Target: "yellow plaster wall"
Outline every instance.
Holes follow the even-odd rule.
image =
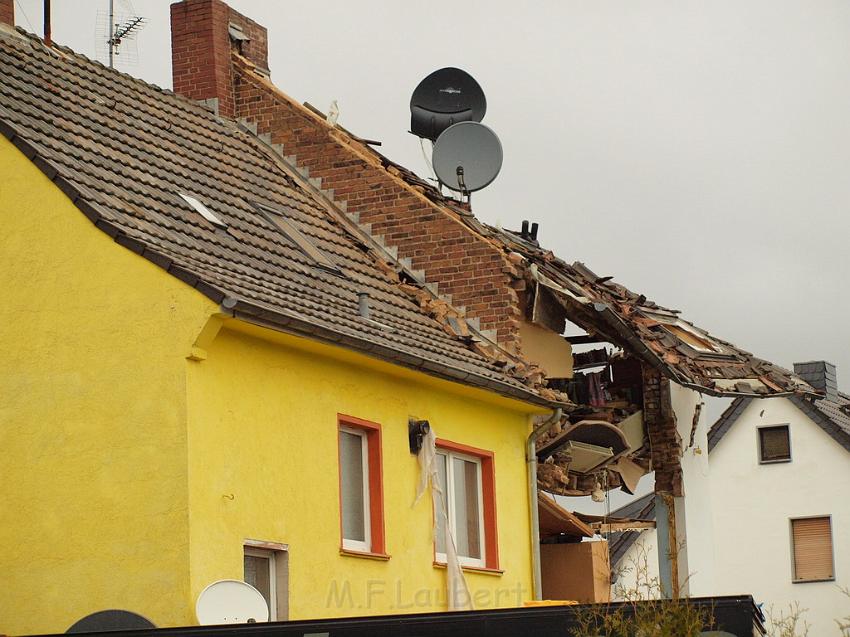
[[[445,570],[433,566],[430,501],[427,497],[412,507],[419,466],[408,448],[407,425],[409,415],[429,420],[439,437],[495,452],[498,532],[502,575],[467,573],[467,578],[478,608],[513,606],[531,597],[530,534],[523,444],[528,433],[528,406],[502,399],[481,400],[482,392],[454,393],[457,386],[413,373],[386,373],[390,366],[294,337],[283,336],[257,328],[224,328],[209,348],[207,360],[189,363],[189,405],[191,588],[193,596],[215,579],[242,577],[242,540],[250,539],[289,544],[290,618],[307,618],[445,610]],[[339,555],[337,420],[338,412],[382,424],[386,542],[389,562]]]
[[[0,273],[4,297],[0,307],[0,486],[0,634],[63,632],[77,619],[99,609],[122,608],[142,613],[159,625],[184,624],[194,620],[188,578],[187,459],[185,386],[186,354],[214,304],[152,264],[120,246],[96,228],[7,139],[0,137]]]

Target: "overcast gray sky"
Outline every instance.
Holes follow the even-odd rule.
[[[500,177],[473,199],[475,213],[486,221],[517,229],[524,218],[541,223],[540,242],[568,261],[578,260],[667,306],[684,310],[684,318],[773,362],[790,367],[795,360],[826,359],[838,364],[840,386],[850,391],[848,212],[850,208],[850,1],[716,0],[711,2],[642,0],[519,2],[432,1],[428,3],[327,0],[316,2],[231,0],[233,7],[269,28],[271,77],[282,90],[323,110],[336,98],[342,126],[362,136],[383,141],[383,153],[427,176],[417,137],[409,136],[409,95],[421,78],[444,65],[460,66],[477,78],[489,99],[485,122],[500,135],[506,156]],[[169,1],[135,0],[135,9],[150,20],[138,38],[139,64],[121,70],[170,88]],[[53,39],[94,58],[96,17],[108,1],[53,0]],[[41,34],[41,0],[17,0],[17,24]]]

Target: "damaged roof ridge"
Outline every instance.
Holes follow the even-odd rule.
[[[463,220],[460,214],[444,203],[439,203],[427,197],[415,187],[411,186],[401,175],[389,170],[389,166],[396,168],[400,172],[407,169],[391,160],[367,144],[359,137],[336,126],[329,123],[312,110],[306,107],[283,91],[269,79],[260,74],[253,74],[251,79],[260,81],[264,87],[270,89],[275,97],[298,109],[305,116],[324,127],[332,138],[337,142],[346,146],[349,150],[368,163],[388,174],[404,189],[416,195],[425,204],[444,214],[449,211],[448,217],[456,222],[466,230],[471,230],[481,239],[487,240],[487,237],[471,228]],[[237,52],[233,52],[233,57],[243,64],[246,70],[253,70],[257,68],[255,64]],[[438,190],[434,189],[435,193],[439,194]]]
[[[299,103],[282,91],[265,75],[255,71],[255,64],[234,52],[235,65],[249,82],[268,91],[271,99],[291,108],[308,122],[322,126],[329,138],[366,165],[387,175],[405,191],[442,216],[464,226],[465,233],[495,249],[508,267],[514,268],[507,256],[516,251],[530,265],[538,265],[557,281],[570,281],[571,285],[560,285],[578,302],[573,286],[582,289],[581,303],[604,305],[610,314],[604,322],[614,328],[635,353],[675,383],[706,394],[718,396],[783,396],[812,390],[790,371],[758,358],[679,316],[680,312],[651,302],[620,284],[610,282],[610,277],[600,278],[580,261],[569,265],[551,251],[524,242],[511,231],[494,228],[480,221],[470,212],[460,213],[454,201],[404,167],[391,161],[377,150],[324,118],[314,110]],[[693,332],[697,338],[709,341],[705,352],[684,335],[669,328],[664,336],[631,320],[630,314],[648,319],[651,311],[674,314],[683,331]],[[727,356],[731,364],[720,367],[707,363]],[[570,307],[564,307],[567,318],[580,324],[570,313]],[[738,373],[733,370],[737,366],[742,366]]]

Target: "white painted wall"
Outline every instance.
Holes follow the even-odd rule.
[[[716,594],[751,593],[757,601],[779,610],[796,601],[809,610],[805,617],[812,626],[809,635],[813,637],[831,637],[841,635],[833,619],[850,614],[850,599],[840,593],[839,586],[850,587],[850,454],[787,399],[773,398],[752,401],[738,420],[716,446],[710,456],[714,535],[716,542]],[[831,514],[832,523],[836,581],[793,584],[789,518]],[[758,461],[757,426],[790,424],[792,462],[788,463],[760,465]]]
[[[696,406],[704,400],[698,392],[671,383],[671,404],[676,415],[677,429],[682,441],[682,454],[681,461],[685,498],[676,498],[677,516],[677,530],[679,537],[679,572],[681,593],[691,596],[706,596],[716,594],[715,558],[715,540],[713,532],[712,501],[712,492],[714,488],[709,478],[707,437],[708,423],[706,406],[702,408],[695,433],[693,445],[689,444]]]
[[[638,538],[615,567],[616,581],[612,583],[612,601],[621,601],[632,600],[638,597],[642,599],[655,599],[660,597],[661,588],[659,578],[657,543],[657,535],[655,529],[650,529],[641,532]]]

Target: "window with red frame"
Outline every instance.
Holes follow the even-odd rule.
[[[435,512],[437,527],[435,551],[437,561],[443,564],[446,560],[445,533],[446,522],[454,535],[459,561],[464,566],[498,570],[498,549],[496,524],[494,460],[492,452],[442,440],[437,440],[437,472],[445,515]]]
[[[341,547],[343,551],[381,555],[385,554],[382,477],[381,438],[380,425],[353,417],[340,415],[338,419],[338,433]]]

